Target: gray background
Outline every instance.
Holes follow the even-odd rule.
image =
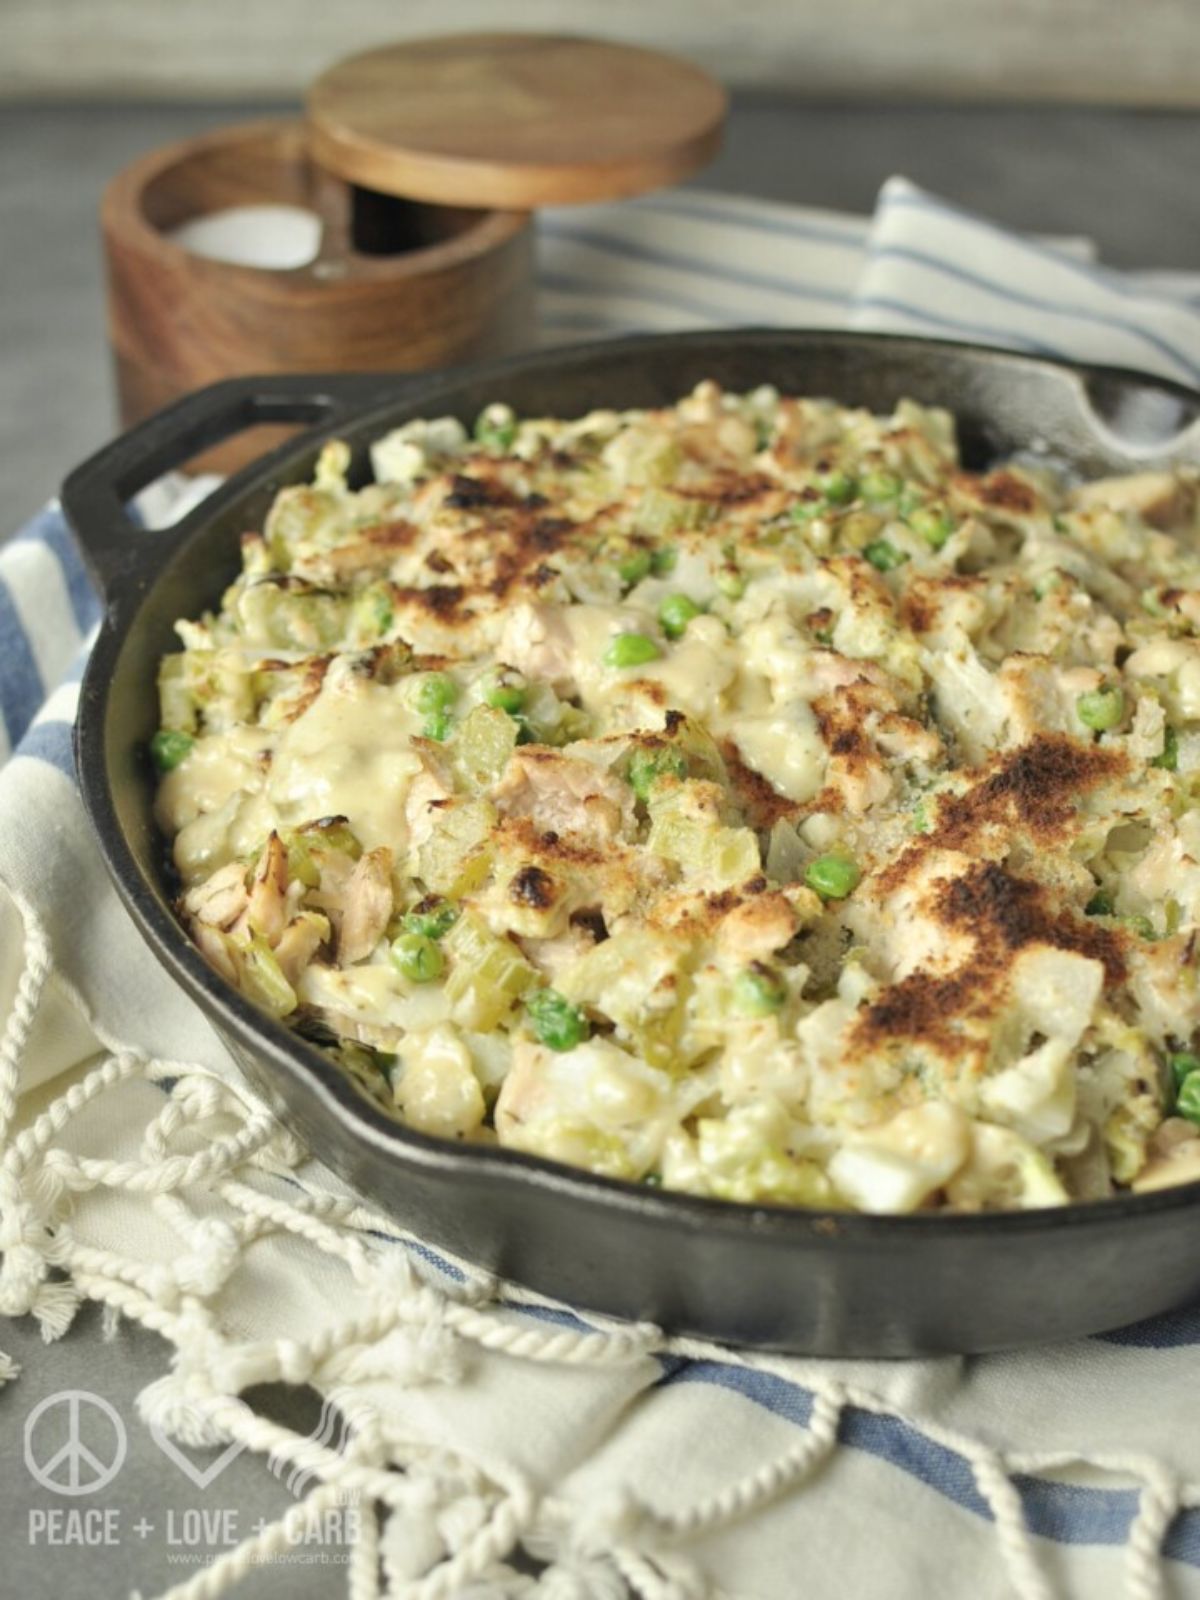
[[[867,211],[882,180],[894,170],[1025,229],[1091,234],[1113,264],[1200,268],[1196,181],[1200,115],[1125,111],[805,104],[760,95],[738,101],[725,152],[702,182],[749,194]],[[168,1511],[237,1508],[242,1529],[284,1510],[292,1496],[256,1459],[240,1456],[203,1492],[161,1455],[135,1418],[136,1391],[163,1372],[168,1352],[155,1336],[126,1329],[105,1344],[95,1312],[86,1312],[63,1342],[43,1347],[31,1321],[0,1324],[0,1347],[24,1363],[24,1376],[0,1392],[0,1600],[116,1600],[136,1585],[150,1596],[193,1569],[170,1565],[164,1539]],[[104,438],[112,426],[95,212],[102,183],[134,155],[154,145],[254,113],[255,106],[62,106],[0,105],[0,534],[11,529],[52,491],[63,472]],[[21,1459],[24,1421],[41,1398],[70,1387],[90,1390],[112,1403],[128,1424],[129,1458],[109,1489],[75,1500],[59,1499],[32,1480]],[[96,1550],[30,1547],[29,1512],[54,1507],[115,1506],[122,1513],[122,1545]],[[318,1567],[276,1567],[253,1577],[240,1592],[252,1600],[309,1600],[344,1592],[345,1574]],[[306,1397],[273,1395],[270,1402],[306,1430],[316,1414]],[[132,1528],[142,1515],[154,1526],[142,1539]]]

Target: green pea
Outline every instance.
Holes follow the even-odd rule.
[[[448,738],[452,725],[452,718],[448,710],[433,711],[427,716],[423,725],[423,736],[437,742],[443,742]]]
[[[617,566],[618,575],[624,585],[633,586],[649,575],[652,569],[652,554],[648,549],[636,548],[627,553]]]
[[[904,564],[911,558],[887,540],[879,540],[866,545],[862,553],[866,560],[881,573],[892,571]]]
[[[684,778],[687,774],[687,763],[681,752],[673,748],[657,749],[637,748],[631,755],[627,772],[628,781],[639,799],[646,801],[651,789],[658,778],[668,775]]]
[[[474,434],[477,441],[484,446],[502,452],[507,452],[515,441],[517,430],[517,420],[511,408],[503,404],[493,404],[485,408],[476,420]]]
[[[915,509],[909,518],[909,525],[915,533],[934,549],[939,550],[944,547],[954,530],[954,522],[945,510],[931,505]]]
[[[1179,1052],[1171,1054],[1168,1058],[1168,1063],[1176,1089],[1181,1090],[1185,1082],[1192,1074],[1200,1073],[1200,1056],[1192,1052]]]
[[[1178,1093],[1175,1108],[1176,1114],[1200,1126],[1200,1074],[1192,1074],[1185,1081]]]
[[[660,606],[658,615],[660,624],[667,637],[674,640],[680,638],[686,630],[688,623],[700,613],[699,607],[685,594],[673,594],[664,598]]]
[[[590,1025],[581,1011],[557,991],[550,987],[536,991],[526,999],[525,1007],[532,1031],[539,1041],[555,1051],[563,1052],[570,1051],[590,1036]]]
[[[641,665],[660,658],[662,653],[655,641],[646,635],[634,632],[628,632],[616,635],[603,655],[603,663],[612,668],[623,669]]]
[[[404,915],[402,922],[403,931],[407,934],[414,934],[429,940],[440,940],[458,919],[460,913],[458,907],[452,903],[431,898]]]
[[[1076,710],[1080,721],[1088,728],[1100,732],[1111,730],[1121,722],[1125,709],[1124,695],[1119,687],[1109,686],[1081,694],[1076,701]]]
[[[523,677],[510,669],[500,668],[488,674],[483,683],[483,699],[485,704],[513,715],[523,708],[527,692],[527,684]]]
[[[1150,766],[1173,772],[1177,771],[1178,763],[1178,733],[1173,727],[1167,726],[1164,735],[1164,743],[1162,752],[1150,762]]]
[[[413,703],[419,712],[431,714],[445,711],[458,699],[459,689],[454,679],[447,674],[438,671],[422,675],[416,682],[413,697]]]
[[[777,973],[764,964],[756,962],[736,973],[733,984],[733,1004],[740,1013],[752,1016],[767,1016],[779,1011],[785,1003],[787,994],[786,987]]]
[[[651,571],[656,576],[662,576],[669,575],[675,568],[678,558],[678,550],[673,546],[666,545],[657,548],[651,552]]]
[[[856,862],[847,856],[835,852],[823,855],[813,860],[806,869],[804,882],[824,899],[843,899],[851,893],[860,881],[861,872]]]
[[[1085,914],[1089,916],[1112,916],[1114,912],[1114,904],[1110,895],[1104,891],[1098,891],[1089,901],[1085,907]]]
[[[879,469],[866,472],[862,479],[861,486],[864,497],[870,502],[886,502],[898,498],[903,486],[902,481],[897,475],[886,470]]]
[[[158,730],[150,740],[149,748],[154,763],[160,773],[166,773],[178,767],[191,750],[195,742],[192,736],[182,731],[170,730]]]
[[[405,932],[393,941],[390,953],[392,962],[404,977],[415,983],[425,983],[433,981],[442,975],[445,967],[445,957],[435,940],[418,932]]]
[[[814,520],[828,512],[830,508],[830,503],[822,497],[799,499],[790,506],[790,516],[795,521],[804,523]]]
[[[719,592],[731,600],[738,600],[745,594],[747,583],[745,575],[733,563],[727,563],[716,570],[714,581]]]
[[[817,485],[827,500],[836,505],[849,504],[858,494],[858,481],[850,474],[839,469],[817,477]]]
[[[926,801],[922,798],[914,806],[911,813],[911,825],[914,832],[923,834],[930,831],[932,825],[928,816]]]
[[[1153,924],[1148,916],[1141,914],[1135,914],[1121,918],[1122,923],[1141,938],[1149,942],[1155,941],[1158,936]]]

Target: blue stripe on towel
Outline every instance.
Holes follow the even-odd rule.
[[[892,192],[889,185],[880,201],[882,211],[894,206],[924,211],[968,227],[984,231],[1007,247],[1019,247],[1026,255],[1052,263],[1120,297],[1156,302],[1166,307],[1174,302],[1160,291],[1126,278],[1122,274],[1068,255],[1050,245],[1040,243],[1027,235],[1009,231],[981,216],[965,212],[921,191]]]
[[[46,506],[15,535],[12,544],[42,544],[58,562],[77,629],[84,634],[100,620],[101,604],[67,526],[66,520],[58,506]]]
[[[72,726],[70,722],[54,719],[48,719],[33,724],[25,734],[14,754],[47,762],[74,782],[76,776],[72,740]]]
[[[99,620],[101,605],[60,509],[55,505],[50,505],[37,514],[20,532],[13,541],[40,543],[52,552],[58,562],[79,633],[84,634]]]
[[[1158,1316],[1150,1320],[1095,1336],[1101,1342],[1130,1348],[1163,1350],[1200,1345],[1200,1305]]]
[[[1048,314],[1085,322],[1121,333],[1137,340],[1174,363],[1191,381],[1200,381],[1200,368],[1170,343],[1149,330],[1119,317],[1095,310],[1072,306],[1010,287],[977,272],[910,247],[888,245],[870,249],[871,258],[904,260],[941,275],[977,288],[999,299]]]
[[[993,1520],[991,1509],[977,1488],[969,1462],[956,1451],[933,1440],[900,1418],[851,1406],[845,1407],[839,1432],[840,1442],[890,1464],[981,1519]],[[1022,1476],[1015,1479],[1031,1532],[1059,1543],[1116,1546],[1125,1543],[1137,1505],[1136,1489],[1099,1489]],[[665,1358],[659,1388],[685,1383],[705,1383],[732,1391],[786,1421],[805,1427],[811,1414],[813,1394],[805,1387],[773,1374],[715,1361]],[[1177,1516],[1164,1543],[1164,1552],[1172,1559],[1200,1568],[1200,1511],[1190,1509]]]
[[[10,746],[15,747],[35,716],[45,696],[45,691],[23,622],[7,585],[0,578],[0,716],[3,720]]]
[[[731,229],[741,228],[808,241],[826,243],[849,249],[862,248],[866,240],[868,225],[856,219],[848,219],[843,227],[832,219],[815,222],[789,218],[778,213],[757,215],[746,214],[739,208],[722,213],[719,209],[711,209],[684,196],[668,195],[650,197],[637,204],[637,210],[678,215]]]
[[[946,329],[980,340],[1039,355],[1060,358],[1065,354],[1060,348],[1016,333],[1009,327],[961,319],[884,296],[869,295],[856,298],[854,308],[873,309],[895,312],[921,324],[925,324],[935,329]]]

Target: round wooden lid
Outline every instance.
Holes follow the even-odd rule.
[[[343,60],[320,77],[310,90],[307,109],[314,160],[342,177],[372,190],[445,204],[521,209],[626,196],[677,182],[708,161],[719,146],[727,105],[723,87],[697,67],[659,52],[589,39],[532,34],[468,33],[400,43]]]

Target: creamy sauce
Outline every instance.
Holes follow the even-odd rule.
[[[368,849],[383,845],[401,855],[407,844],[404,804],[411,781],[421,766],[408,741],[421,733],[424,718],[413,707],[403,685],[383,685],[349,675],[338,679],[331,671],[315,703],[281,733],[267,784],[267,796],[282,821],[293,822],[325,816],[345,816],[362,844]]]

